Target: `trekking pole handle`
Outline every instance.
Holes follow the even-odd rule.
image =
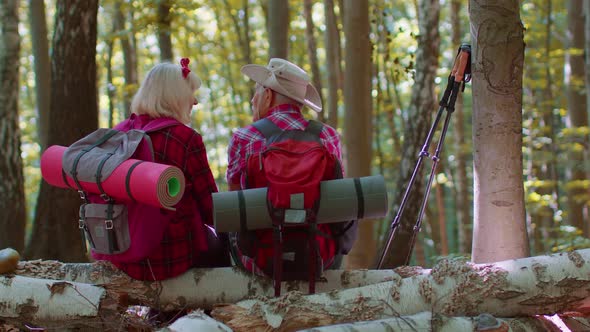
[[[455,60],[451,73],[454,78],[455,82],[459,83],[463,81],[465,77],[466,72],[469,65],[470,60],[471,52],[470,46],[466,45],[462,45],[460,48]]]

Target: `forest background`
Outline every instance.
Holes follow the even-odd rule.
[[[144,75],[158,62],[190,57],[191,67],[203,80],[191,125],[203,135],[211,167],[220,191],[226,190],[227,145],[233,129],[250,123],[250,101],[253,86],[238,70],[246,63],[266,64],[271,56],[285,57],[308,71],[322,96],[324,111],[317,117],[336,127],[343,136],[346,176],[384,175],[389,193],[390,214],[382,220],[364,221],[357,245],[363,248],[352,266],[373,266],[425,137],[460,43],[471,41],[468,5],[462,0],[367,1],[317,0],[213,0],[209,1],[171,0],[101,0],[92,14],[93,1],[32,0],[26,1],[4,1],[0,21],[17,22],[21,45],[16,57],[18,71],[17,108],[12,108],[2,99],[0,124],[5,124],[18,113],[18,130],[0,126],[3,147],[14,138],[19,141],[22,177],[13,167],[14,153],[3,153],[0,184],[0,248],[11,246],[23,252],[25,257],[79,261],[85,260],[77,228],[76,207],[80,203],[75,192],[48,188],[42,184],[39,166],[40,154],[48,144],[69,144],[94,128],[111,126],[127,116],[131,99]],[[590,16],[583,0],[526,0],[518,2],[525,41],[522,89],[515,98],[522,98],[522,150],[527,229],[531,255],[590,246],[587,221],[590,185],[588,107],[590,36]],[[474,197],[473,188],[473,116],[471,88],[468,84],[453,116],[411,263],[429,267],[442,256],[468,257],[471,253]],[[73,81],[92,79],[96,86],[75,104],[60,108],[59,101],[51,99],[63,86],[50,74],[62,61],[75,68],[59,76]],[[68,33],[75,35],[95,16],[96,45],[75,43],[53,50]],[[85,58],[94,47],[96,76],[87,73],[95,71]],[[66,7],[80,21],[64,20]],[[23,190],[22,198],[14,194],[20,180]],[[425,191],[418,189],[412,200],[416,203]],[[346,77],[354,77],[358,84],[344,84]],[[15,12],[7,11],[11,3],[16,4]],[[497,56],[498,64],[507,59]]]

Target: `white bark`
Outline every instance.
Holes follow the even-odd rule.
[[[544,323],[531,317],[527,317],[515,319],[498,319],[490,315],[484,314],[474,317],[448,317],[437,315],[433,315],[429,312],[423,312],[410,316],[406,316],[373,321],[358,322],[346,324],[333,325],[302,330],[308,332],[349,332],[353,331],[374,332],[388,332],[392,331],[401,332],[431,331],[444,332],[469,331],[480,331],[493,332],[498,331],[506,332],[510,331],[527,332],[545,331],[548,330]]]
[[[158,283],[134,280],[107,262],[98,262],[90,264],[66,264],[55,261],[38,261],[21,262],[17,271],[18,275],[100,285],[110,290],[127,294],[130,302],[151,306],[159,305],[161,310],[171,310],[187,307],[208,309],[217,303],[234,303],[255,295],[270,297],[274,294],[272,280],[248,274],[236,268],[225,268],[193,269],[175,278],[169,279]],[[388,280],[402,278],[391,270],[355,270],[351,271],[329,270],[324,273],[324,280],[316,282],[316,292],[320,293],[378,283]],[[304,281],[294,281],[282,283],[283,292],[292,291],[308,292],[308,283]],[[405,268],[398,271],[404,275],[409,275],[422,273],[421,268]]]
[[[10,322],[24,322],[47,326],[60,321],[72,324],[94,320],[98,320],[99,310],[103,305],[102,300],[106,295],[105,289],[91,285],[86,284],[44,279],[39,279],[17,276],[0,276],[0,318]]]
[[[230,332],[232,331],[229,327],[222,323],[215,320],[201,311],[197,311],[189,313],[185,316],[181,317],[169,326],[165,328],[160,330],[160,332],[190,332],[194,331],[205,332]]]
[[[326,325],[357,321],[381,319],[403,315],[411,315],[426,311],[448,316],[471,316],[486,312],[498,317],[524,316],[587,309],[588,305],[587,299],[590,295],[590,248],[567,253],[505,261],[492,264],[475,264],[443,261],[435,266],[428,275],[419,275],[407,278],[395,278],[391,281],[357,288],[306,296],[293,292],[276,299],[243,301],[237,304],[247,309],[249,315],[263,317],[267,324],[274,328],[280,327],[285,320],[296,320],[311,310]],[[213,310],[213,317],[219,318]],[[225,319],[219,319],[225,322],[233,328]]]
[[[529,252],[525,222],[522,152],[522,81],[524,54],[523,27],[519,15],[520,5],[518,1],[470,0],[469,8],[473,45],[472,78],[473,112],[474,218],[472,257],[474,263],[483,263],[529,256]]]

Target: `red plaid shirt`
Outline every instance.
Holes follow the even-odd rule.
[[[200,134],[188,126],[176,125],[149,134],[151,139],[155,155],[155,161],[159,163],[176,166],[182,170],[186,179],[185,194],[175,207],[175,214],[166,230],[159,247],[147,258],[138,262],[123,264],[115,264],[122,270],[135,279],[146,280],[160,280],[170,278],[181,274],[193,266],[199,266],[199,255],[206,255],[207,245],[204,224],[211,225],[213,220],[212,193],[217,192],[217,187],[209,166],[205,147]],[[150,120],[148,116],[143,115],[139,117],[143,123]]]
[[[247,156],[262,151],[265,140],[262,134],[256,129],[251,124],[235,131],[230,141],[228,149],[228,167],[226,175],[228,183],[240,183],[242,188],[246,188],[245,175]],[[284,130],[298,129],[303,130],[307,127],[308,121],[305,120],[298,107],[290,104],[281,104],[269,110],[267,117],[270,120],[280,128]],[[342,165],[341,145],[338,132],[333,128],[324,124],[320,137],[323,144],[330,153],[335,154]]]

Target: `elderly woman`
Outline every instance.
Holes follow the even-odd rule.
[[[199,77],[188,68],[189,59],[181,59],[181,64],[162,63],[153,67],[147,75],[133,99],[131,107],[132,115],[115,128],[143,128],[156,118],[171,118],[179,121],[178,125],[173,125],[148,133],[153,147],[155,162],[175,166],[181,169],[186,179],[185,194],[175,207],[175,211],[160,210],[162,214],[172,214],[159,245],[147,258],[133,262],[119,262],[111,260],[116,266],[133,278],[144,280],[160,280],[174,277],[193,267],[229,266],[229,256],[226,246],[226,239],[218,237],[209,225],[212,225],[212,193],[217,192],[217,187],[209,166],[205,148],[201,135],[189,126],[192,108],[198,103],[195,93],[202,83]],[[100,255],[93,255],[98,259],[109,259]]]

